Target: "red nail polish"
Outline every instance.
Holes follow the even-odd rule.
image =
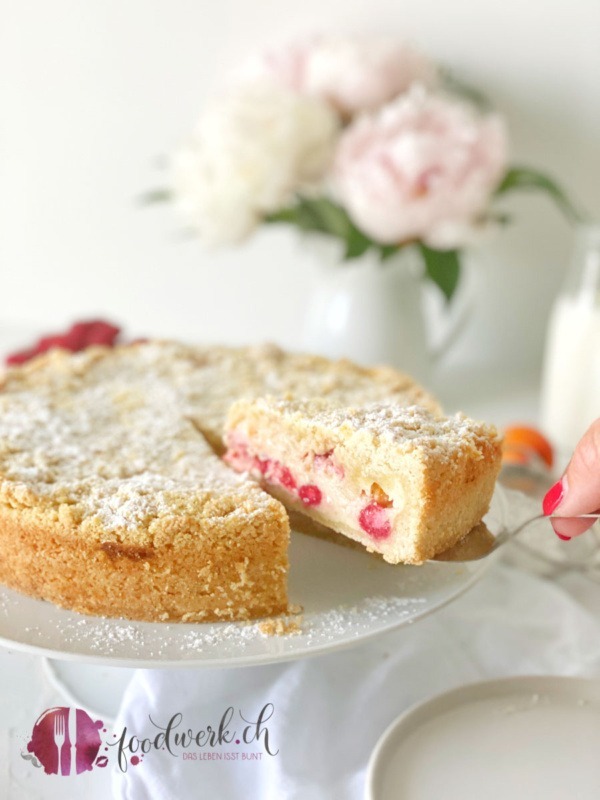
[[[542,506],[544,515],[549,516],[559,505],[563,498],[564,492],[563,482],[562,479],[560,481],[556,482],[546,494],[544,498]]]
[[[557,533],[555,530],[556,535],[560,540],[565,541],[570,541],[571,539],[571,537],[562,535],[563,534]]]

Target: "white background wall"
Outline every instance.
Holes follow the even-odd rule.
[[[509,119],[515,159],[552,171],[595,216],[600,219],[600,2],[593,0],[505,0],[501,3],[478,0],[307,0],[221,0],[207,3],[195,0],[0,0],[0,321],[19,319],[60,326],[74,317],[103,313],[126,323],[134,331],[225,341],[275,339],[294,347],[309,292],[311,268],[292,235],[283,230],[264,231],[242,249],[206,254],[196,241],[181,240],[178,223],[168,208],[139,209],[135,197],[162,181],[155,161],[185,138],[209,92],[222,81],[226,71],[259,46],[316,30],[396,32],[413,40],[491,96]],[[535,366],[539,361],[547,312],[563,271],[571,243],[571,229],[545,200],[526,198],[512,204],[519,222],[480,253],[471,279],[479,284],[480,303],[461,344],[463,358],[483,360],[489,352],[498,360]]]

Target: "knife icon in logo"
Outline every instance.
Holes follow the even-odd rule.
[[[77,739],[77,708],[69,708],[68,713],[68,731],[69,743],[70,761],[69,774],[77,774],[77,753],[76,749]]]

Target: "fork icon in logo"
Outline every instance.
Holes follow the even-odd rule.
[[[62,757],[62,751],[66,739],[65,724],[65,720],[62,713],[57,713],[54,718],[54,742],[57,749],[57,773],[59,769],[62,775],[68,775],[70,772],[70,762],[67,769],[65,767],[64,760]]]

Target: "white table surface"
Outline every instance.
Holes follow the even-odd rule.
[[[71,704],[50,680],[41,658],[0,647],[0,796],[9,800],[64,799],[66,787],[54,776],[47,776],[41,792],[39,781],[28,778],[24,763],[17,763],[14,755],[26,742],[34,722],[43,710],[52,706]],[[440,377],[442,388],[437,390],[449,411],[461,409],[474,416],[487,419],[501,425],[511,422],[535,422],[537,415],[537,376],[485,375],[480,372],[476,378],[468,375],[455,376],[451,382]],[[92,705],[104,713],[116,709],[131,671],[71,665],[70,672],[77,671],[86,688],[83,705]],[[582,605],[594,614],[600,616],[600,586],[595,577],[568,571],[554,579]],[[77,794],[90,800],[111,797],[109,769],[77,777]],[[20,341],[18,331],[0,333],[0,343],[2,351]],[[379,651],[382,642],[363,645]],[[329,798],[327,787],[323,787],[323,799]],[[468,602],[468,596],[457,602]],[[416,625],[412,635],[417,635]]]

